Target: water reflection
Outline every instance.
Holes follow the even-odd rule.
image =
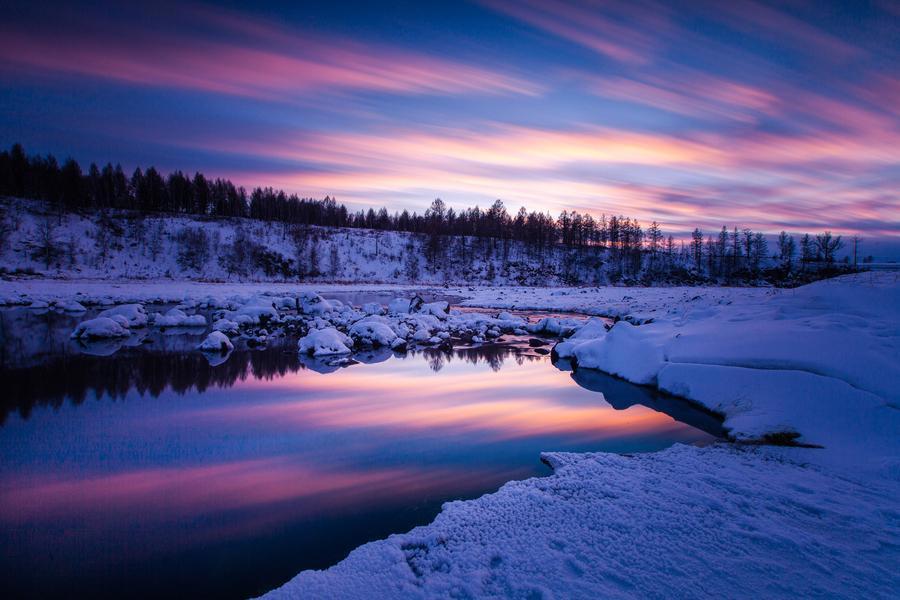
[[[167,338],[169,343],[131,344],[123,348],[120,341],[115,341],[115,360],[95,360],[113,354],[95,351],[67,338],[53,351],[43,355],[40,362],[33,356],[28,367],[0,369],[0,388],[7,391],[0,399],[0,424],[4,423],[10,412],[15,411],[26,419],[36,405],[59,407],[66,399],[78,405],[91,396],[122,400],[132,389],[155,398],[168,389],[182,395],[191,392],[203,392],[211,388],[227,388],[250,378],[272,380],[305,368],[323,374],[336,372],[353,363],[378,364],[398,355],[386,348],[357,352],[351,361],[320,359],[297,354],[294,340],[275,341],[269,346],[250,350],[240,347],[229,355],[209,355],[195,351],[202,334],[169,337],[164,333],[150,331],[143,334],[143,339]],[[512,345],[498,344],[471,348],[459,348],[450,353],[432,349],[409,352],[410,357],[421,355],[434,373],[456,360],[475,365],[484,363],[497,372],[508,359],[521,363],[540,359],[528,349]]]
[[[129,596],[177,596],[248,597],[278,586],[303,568],[326,568],[360,544],[431,521],[444,501],[478,496],[510,480],[547,473],[538,460],[540,451],[653,451],[677,442],[704,443],[713,439],[706,415],[637,387],[585,371],[569,374],[520,344],[460,348],[448,354],[433,349],[400,357],[385,349],[355,354],[352,366],[298,356],[293,339],[251,351],[239,346],[223,364],[211,365],[190,338],[147,333],[152,341],[122,348],[112,357],[88,355],[61,340],[57,352],[33,352],[28,360],[13,359],[0,372],[0,385],[11,392],[3,398],[0,438],[0,576],[10,597]],[[52,324],[43,339],[56,339]]]
[[[634,406],[640,405],[668,415],[681,422],[724,438],[726,434],[721,419],[700,407],[689,404],[683,400],[660,392],[647,386],[637,386],[617,377],[596,370],[580,369],[572,373],[572,378],[580,387],[603,394],[604,400],[617,410],[624,410]],[[566,372],[572,370],[569,361],[560,358],[555,365]]]

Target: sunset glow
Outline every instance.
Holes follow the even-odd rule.
[[[228,8],[182,3],[149,8],[98,4],[87,10],[57,3],[14,6],[0,27],[0,71],[5,81],[0,128],[6,146],[19,140],[32,152],[70,155],[83,162],[121,161],[127,169],[150,164],[228,177],[245,186],[272,185],[309,197],[333,196],[352,207],[422,210],[437,196],[457,208],[503,200],[510,209],[626,214],[675,232],[737,224],[769,232],[832,229],[896,242],[900,232],[897,191],[900,180],[900,88],[896,6],[890,3],[831,5],[742,2],[723,5],[610,2],[484,2],[378,7],[362,3],[268,11],[237,3]]]

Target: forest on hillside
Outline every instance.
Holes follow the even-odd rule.
[[[385,208],[352,212],[333,198],[304,198],[271,188],[256,188],[249,192],[224,178],[209,179],[197,171],[192,177],[178,170],[164,176],[153,166],[127,176],[121,166],[91,164],[85,173],[76,161],[68,158],[61,167],[54,156],[30,155],[17,143],[8,151],[0,151],[0,196],[43,200],[57,217],[39,223],[27,244],[31,259],[49,268],[65,252],[58,230],[64,214],[93,215],[102,255],[109,252],[107,238],[123,237],[114,223],[147,217],[177,216],[196,220],[233,219],[277,225],[296,241],[318,238],[309,228],[361,229],[404,233],[411,241],[408,250],[421,254],[422,268],[436,274],[451,259],[449,237],[478,240],[477,247],[500,253],[500,262],[485,269],[483,279],[493,280],[504,259],[510,260],[510,244],[528,249],[527,254],[546,268],[546,260],[572,260],[576,271],[602,269],[602,277],[564,275],[568,269],[558,269],[560,282],[576,284],[596,281],[641,284],[691,282],[796,284],[858,268],[858,239],[854,239],[851,254],[841,264],[836,257],[846,241],[828,231],[815,235],[803,234],[798,240],[783,230],[772,244],[764,233],[732,225],[710,233],[695,227],[689,240],[676,240],[672,234],[665,235],[656,220],[644,228],[636,219],[625,216],[562,211],[557,217],[522,207],[512,216],[499,198],[487,210],[476,207],[456,211],[437,198],[423,214],[404,210],[391,213]],[[237,275],[246,270],[241,263],[252,262],[270,276],[314,278],[341,271],[317,267],[320,251],[297,242],[307,254],[304,261],[293,253],[252,244],[243,227],[235,228],[238,258],[224,259],[227,273]],[[184,226],[183,230],[166,232],[184,268],[196,267],[211,250],[208,228]],[[13,225],[5,215],[0,220],[0,251],[8,244]],[[151,237],[149,243],[155,255],[171,246]],[[407,281],[415,278],[419,268],[404,267]],[[144,232],[130,241],[145,244]],[[341,249],[328,251],[336,263]],[[314,263],[301,269],[300,262]]]

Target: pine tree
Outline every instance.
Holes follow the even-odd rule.
[[[702,269],[703,234],[699,228],[695,228],[692,233],[691,252],[694,264],[699,273]]]
[[[778,238],[779,260],[786,269],[790,270],[795,252],[796,247],[793,237],[784,231],[781,231]]]
[[[801,265],[805,268],[813,261],[816,259],[815,246],[814,242],[809,234],[804,234],[801,239],[800,245],[801,253]]]
[[[732,273],[736,272],[740,267],[741,250],[740,239],[736,225],[733,229],[731,240],[732,248]]]

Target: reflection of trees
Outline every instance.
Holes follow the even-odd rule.
[[[0,423],[10,411],[17,410],[26,418],[35,405],[59,406],[67,399],[78,405],[91,396],[121,399],[132,389],[155,398],[167,389],[182,395],[192,390],[202,392],[208,389],[229,387],[250,377],[270,379],[301,369],[296,352],[286,352],[284,347],[276,346],[253,351],[237,350],[224,363],[212,367],[202,353],[196,351],[167,353],[154,352],[143,349],[123,349],[111,357],[99,357],[82,354],[63,354],[31,368],[0,370],[0,388],[6,391],[0,403]]]
[[[437,348],[428,348],[411,351],[411,354],[422,354],[433,371],[437,372],[454,360],[462,360],[473,365],[484,363],[489,365],[494,372],[499,371],[506,359],[511,357],[517,364],[521,365],[527,361],[535,361],[544,358],[529,353],[530,349],[521,346],[500,344],[489,344],[467,348],[462,348],[448,351]]]
[[[201,393],[210,388],[227,388],[252,376],[257,379],[272,380],[303,369],[310,369],[322,373],[338,372],[343,367],[356,361],[335,362],[298,356],[292,341],[252,350],[238,348],[221,364],[211,365],[203,354],[190,348],[196,345],[193,341],[189,344],[176,344],[174,349],[162,350],[160,342],[149,347],[124,347],[110,357],[73,353],[63,344],[55,354],[44,356],[39,364],[27,367],[0,369],[0,389],[5,390],[0,400],[0,424],[14,409],[26,418],[36,405],[61,406],[67,398],[76,405],[91,397],[107,397],[115,400],[124,399],[131,390],[155,398],[168,389],[179,395],[194,391]],[[542,359],[528,353],[528,348],[506,345],[485,345],[446,352],[433,348],[410,351],[410,358],[420,355],[436,373],[452,360],[461,360],[474,365],[486,363],[495,371],[500,369],[507,357],[513,357],[517,363]],[[394,355],[387,349],[358,352],[353,358],[364,363],[380,362]]]
[[[26,366],[42,362],[47,357],[63,353],[70,342],[69,335],[82,315],[75,315],[46,310],[37,310],[18,307],[10,309],[0,309],[0,369]]]

